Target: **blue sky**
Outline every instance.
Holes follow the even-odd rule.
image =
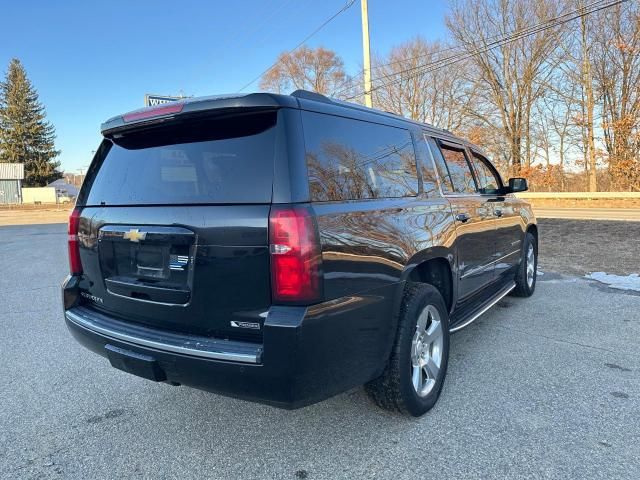
[[[0,32],[0,70],[3,76],[10,59],[15,56],[22,61],[47,110],[49,120],[55,125],[63,169],[71,172],[87,165],[100,140],[99,125],[108,117],[143,106],[144,93],[203,95],[235,92],[269,66],[281,52],[290,49],[345,4],[345,0],[241,0],[179,1],[115,0],[100,2],[69,0],[62,2],[22,0],[3,5],[4,22]],[[393,46],[419,35],[429,39],[445,38],[444,17],[447,7],[447,0],[369,0],[370,28],[372,54],[384,54]],[[360,4],[358,0],[353,6],[328,25],[307,43],[311,46],[323,46],[334,50],[342,57],[349,72],[356,73],[361,67],[362,48],[361,39]],[[247,91],[259,89],[257,84]]]

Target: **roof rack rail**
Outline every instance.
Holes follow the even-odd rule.
[[[426,125],[430,128],[437,131],[451,135],[455,135],[451,131],[418,121],[412,120],[394,112],[381,110],[364,106],[356,103],[329,97],[322,94],[302,89],[298,89],[291,93],[290,96],[309,100],[332,104],[338,106],[355,110],[363,111],[379,115],[392,116],[398,119],[414,123],[422,126]]]
[[[332,99],[322,94],[314,92],[301,89],[299,89],[289,94],[294,97],[301,98],[328,103],[333,103]]]

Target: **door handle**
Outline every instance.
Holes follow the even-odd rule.
[[[468,214],[464,213],[460,213],[455,216],[456,220],[461,222],[464,223],[471,219],[470,218]]]
[[[498,217],[502,217],[503,215],[503,214],[502,210],[497,209],[495,210],[494,211],[494,215]]]

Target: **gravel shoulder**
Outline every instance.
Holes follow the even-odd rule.
[[[0,226],[19,225],[52,224],[66,224],[70,213],[70,208],[65,206],[60,208],[40,209],[0,209]]]

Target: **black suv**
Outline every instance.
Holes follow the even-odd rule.
[[[481,150],[445,131],[389,114],[298,90],[289,96],[262,93],[234,96],[197,98],[140,110],[110,119],[102,125],[103,140],[93,160],[69,222],[69,251],[71,274],[62,285],[66,324],[79,343],[107,358],[114,367],[151,380],[186,385],[286,408],[300,408],[364,383],[378,405],[419,416],[435,405],[447,370],[450,333],[465,327],[509,292],[528,297],[535,289],[538,230],[530,207],[511,193],[527,189],[525,179],[515,178],[505,184]]]

